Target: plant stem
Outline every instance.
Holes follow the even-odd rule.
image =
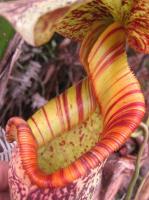
[[[134,188],[139,175],[140,169],[140,164],[142,155],[144,151],[145,145],[147,143],[149,134],[148,128],[146,124],[142,123],[141,122],[140,126],[143,130],[144,137],[144,141],[141,146],[138,154],[136,162],[136,166],[134,174],[130,183],[128,189],[125,199],[126,200],[131,200],[131,198],[133,191]]]
[[[148,171],[147,175],[143,178],[139,187],[139,189],[138,189],[136,194],[134,200],[138,200],[139,196],[140,193],[146,181],[149,177],[149,171]]]

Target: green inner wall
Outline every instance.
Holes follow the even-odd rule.
[[[57,169],[64,168],[77,159],[83,154],[92,148],[100,138],[100,134],[102,129],[102,123],[101,116],[98,109],[90,116],[90,117],[87,121],[76,127],[71,131],[65,133],[59,136],[54,139],[46,146],[40,148],[38,152],[38,159],[39,165],[42,170],[47,173],[51,173],[57,170]]]

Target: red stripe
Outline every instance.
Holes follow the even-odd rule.
[[[96,66],[96,70],[97,69],[94,73],[93,75],[95,79],[99,78],[99,75],[105,71],[108,67],[108,66],[112,67],[110,66],[117,58],[118,57],[122,54],[123,54],[125,50],[124,49],[124,43],[119,44],[121,43],[117,44],[115,47],[115,50],[114,48],[110,54],[111,49],[110,51],[109,49],[110,56],[107,60],[106,57],[104,57],[105,62],[103,62],[101,67]],[[99,63],[101,62],[97,63],[97,65],[101,64]],[[106,56],[108,55],[104,55]]]
[[[83,156],[82,157],[81,155],[80,160],[82,163],[82,165],[84,165],[88,173],[89,169],[90,171],[91,166],[87,159]]]
[[[121,133],[114,131],[111,130],[111,132],[108,132],[111,134],[104,133],[106,132],[102,133],[103,135],[102,139],[104,139],[108,137],[115,137],[113,136],[120,138],[119,137],[120,135],[123,139],[124,140],[125,140],[127,136],[126,135],[125,133],[121,132]],[[116,136],[116,135],[117,135],[118,136]]]
[[[145,107],[145,103],[139,102],[132,102],[134,103],[129,103],[126,105],[125,105],[119,109],[110,117],[108,121],[111,121],[109,120],[114,119],[112,118],[121,112],[127,110],[129,108],[130,109],[132,107],[137,107],[135,108],[139,107],[143,107],[144,108]],[[108,116],[104,116],[104,124],[105,122],[105,121],[107,117]]]
[[[98,52],[100,47],[106,39],[111,35],[115,33],[117,31],[123,30],[124,32],[124,28],[123,27],[119,27],[117,28],[116,28],[111,31],[100,41],[98,45],[94,51],[92,51],[92,56],[89,57],[89,63],[91,61],[97,52],[97,50]]]
[[[46,112],[44,107],[41,108],[41,109],[43,112],[47,123],[51,134],[53,139],[55,136],[53,131],[49,120]]]
[[[34,118],[33,119],[33,115],[30,119],[33,121],[41,136],[43,140],[43,141],[45,145],[45,141],[41,131],[40,130]]]
[[[97,163],[99,163],[99,159],[96,154],[95,154],[91,151],[89,151],[85,153],[85,155],[88,159],[89,160],[90,160],[91,164],[92,164],[92,167],[96,166]],[[88,162],[90,162],[88,161],[86,161]]]
[[[102,142],[104,143],[102,143],[103,147],[104,147],[108,150],[109,156],[110,154],[110,153],[114,151],[116,149],[121,145],[120,141],[115,139],[116,138],[110,138],[110,140],[107,136],[106,138],[104,138]],[[112,146],[111,144],[112,142]],[[109,151],[108,149],[109,147]]]
[[[129,128],[131,130],[128,132],[132,133],[132,132],[138,123],[138,120],[137,122],[133,121],[130,119],[124,119],[120,121],[119,120],[116,124],[115,122],[114,128],[115,127],[123,126],[125,131],[125,127]]]
[[[132,119],[126,119],[128,120],[124,119],[123,123],[122,121],[117,123],[116,125],[115,123],[115,127],[119,126],[123,126],[123,128],[124,134],[122,131],[122,129],[120,133],[118,131],[118,134],[122,135],[122,132],[124,135],[124,137],[128,138],[129,134],[128,136],[125,132],[125,128],[124,125],[125,126],[131,130],[128,132],[132,133],[136,128],[138,123],[139,124],[141,121],[142,117],[144,114],[144,112],[140,111],[134,119],[134,121],[130,120]],[[108,131],[103,131],[105,132],[101,134],[104,134],[104,137],[108,137],[106,136],[110,134],[111,136],[111,131],[112,131],[113,134],[113,131],[111,130]]]
[[[83,105],[82,94],[81,90],[82,92],[82,82],[76,86],[76,99],[78,111],[78,114],[79,120],[78,120],[80,124],[83,120],[84,118],[84,110]]]
[[[119,81],[131,73],[131,71],[129,71],[127,72],[117,79],[115,79],[115,80],[104,92],[102,96],[103,96],[107,93],[110,88],[112,88],[116,83],[117,85]],[[120,71],[121,73],[121,68]],[[118,73],[119,73],[119,72],[118,71]]]
[[[108,106],[113,99],[114,98],[122,92],[128,87],[136,84],[137,85],[139,84],[136,82],[132,83],[131,83],[127,85],[116,93],[116,94],[113,95],[107,103]]]
[[[85,86],[86,86],[86,90],[88,90],[89,94],[90,104],[90,108],[89,112],[93,112],[95,110],[96,106],[96,102],[92,89],[93,91],[92,87],[92,84],[88,81],[86,81]]]
[[[88,44],[92,41],[92,36],[94,36],[95,32],[97,35],[97,31],[98,31],[100,26],[97,27],[89,34],[88,35],[85,42],[84,41],[83,45],[81,45],[80,53],[81,51],[80,57],[82,57],[82,53],[83,55],[85,51],[83,50],[89,50],[87,48]],[[93,33],[93,31],[94,31],[94,32]]]
[[[75,177],[80,177],[81,174],[80,173],[78,169],[78,167],[77,162],[74,162],[72,166],[71,164],[71,167],[74,174],[75,172]]]
[[[116,127],[116,124],[121,121],[123,120],[121,119],[125,119],[125,120],[129,119],[130,121],[130,118],[135,119],[136,116],[137,118],[139,113],[136,109],[135,112],[131,112],[133,111],[131,109],[129,113],[124,113],[123,115],[119,116],[105,126],[104,131],[106,131],[110,130],[114,127]]]
[[[71,127],[70,122],[70,117],[68,105],[67,93],[65,91],[62,95],[62,98],[65,112],[67,122],[68,128],[69,131]]]
[[[115,144],[116,143],[119,147],[123,141],[126,140],[126,136],[125,138],[122,134],[121,136],[121,133],[118,133],[118,137],[121,139],[117,140],[117,135],[113,134],[115,135],[110,134],[107,136],[106,137],[105,139],[104,137],[104,142],[107,138],[107,140],[113,140]]]
[[[133,117],[135,112],[135,117],[139,111],[140,112],[139,110],[135,109],[129,109],[131,110],[127,110],[127,112],[123,112],[119,113],[119,115],[115,117],[114,116],[110,119],[112,120],[110,120],[106,123],[105,130],[109,129],[110,126],[116,121],[122,118],[123,117],[128,117],[133,115]]]
[[[103,65],[104,67],[104,62],[108,62],[106,61],[109,60],[113,54],[115,50],[116,51],[117,51],[119,47],[120,49],[122,45],[122,48],[124,46],[124,42],[119,42],[115,44],[108,49],[107,50],[100,58],[99,60],[98,58],[98,61],[95,66],[95,69],[94,74],[97,74],[97,71],[99,71],[99,67],[98,66],[102,63],[103,63],[100,68],[102,68]]]
[[[105,139],[101,141],[97,146],[99,147],[103,147],[105,150],[106,148],[106,150],[108,153],[112,151],[112,148],[109,146],[105,144],[104,145],[104,141]]]
[[[63,184],[67,184],[68,182],[68,181],[65,176],[64,171],[62,168],[60,171],[60,177],[61,181]]]
[[[104,118],[108,115],[115,105],[124,98],[130,95],[137,93],[141,93],[142,94],[141,90],[139,90],[135,89],[137,90],[132,90],[128,92],[120,97],[115,101],[113,103],[108,109],[104,115]]]
[[[56,106],[59,119],[61,123],[62,129],[61,131],[64,131],[65,130],[65,126],[63,114],[61,106],[61,104],[60,100],[61,96],[58,96],[56,99]]]

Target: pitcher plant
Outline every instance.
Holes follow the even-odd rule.
[[[120,148],[126,141],[134,130],[138,127],[145,113],[145,105],[143,96],[138,81],[128,65],[126,50],[126,43],[137,51],[145,53],[149,53],[149,5],[148,0],[58,0],[22,0],[4,3],[0,3],[0,15],[6,18],[28,43],[35,46],[39,46],[49,41],[53,34],[56,32],[80,43],[80,60],[86,70],[88,77],[51,100],[34,114],[27,122],[18,117],[14,117],[9,120],[6,127],[7,140],[11,142],[17,139],[17,146],[13,152],[9,172],[9,184],[12,199],[17,200],[30,199],[55,200],[59,199],[80,200],[95,200],[94,193],[96,188],[100,182],[100,177],[103,165],[109,155]]]

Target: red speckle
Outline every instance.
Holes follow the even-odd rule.
[[[50,152],[54,152],[54,150],[52,146],[50,146],[49,150]]]
[[[62,140],[59,144],[60,146],[64,146],[66,144],[65,140]]]
[[[75,146],[75,145],[71,140],[70,144],[73,146]]]
[[[80,143],[81,143],[84,137],[84,135],[83,133],[80,137]]]

